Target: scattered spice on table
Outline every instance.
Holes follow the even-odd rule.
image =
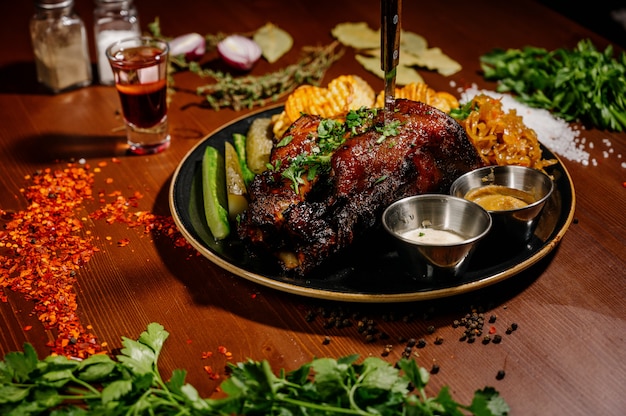
[[[95,175],[107,166],[106,162],[101,162],[93,170],[88,163],[70,163],[56,169],[48,168],[26,177],[30,185],[20,190],[29,205],[25,209],[15,212],[0,210],[4,227],[0,231],[0,288],[4,289],[0,294],[0,301],[9,302],[6,290],[21,294],[25,300],[34,302],[33,311],[46,330],[53,331],[55,339],[48,343],[52,354],[81,358],[102,352],[105,343],[99,345],[90,325],[82,325],[79,317],[77,295],[75,288],[78,272],[100,250],[95,244],[96,240],[84,226],[88,219],[103,219],[110,224],[122,222],[131,228],[142,227],[145,233],[161,234],[171,239],[176,247],[192,248],[177,229],[171,216],[161,216],[142,211],[132,212],[142,195],[137,192],[127,199],[118,190],[110,195],[98,194],[97,202],[103,205],[87,216],[83,215],[88,201],[93,202],[95,198],[93,191]],[[125,238],[117,243],[123,248],[131,242]],[[105,202],[106,197],[114,197],[113,202]]]
[[[53,353],[82,358],[99,352],[101,348],[92,332],[80,323],[77,312],[78,306],[74,286],[77,272],[99,249],[93,245],[93,237],[85,235],[83,221],[78,214],[84,199],[92,198],[93,173],[86,168],[70,165],[58,170],[47,169],[26,178],[32,184],[21,191],[29,204],[26,209],[15,213],[0,232],[0,287],[22,294],[26,300],[34,302],[34,312],[46,330],[57,329],[57,338],[49,344]],[[8,302],[4,293],[2,300]]]

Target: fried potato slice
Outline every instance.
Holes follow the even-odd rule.
[[[376,96],[370,85],[360,77],[353,75],[342,75],[332,80],[326,88],[309,85],[300,86],[286,99],[285,110],[281,113],[272,117],[273,126],[272,130],[276,138],[281,138],[289,126],[303,114],[309,114],[318,115],[325,118],[337,118],[346,114],[351,110],[356,110],[362,107],[384,107],[384,95],[382,91]],[[394,89],[396,98],[403,98],[426,103],[447,113],[451,110],[459,107],[459,102],[452,94],[445,92],[437,92],[422,82],[412,82],[402,87]]]
[[[395,98],[402,98],[423,102],[436,108],[444,112],[449,113],[451,109],[458,108],[459,104],[458,100],[452,95],[446,92],[437,92],[423,83],[412,83],[400,88],[395,88]],[[377,96],[375,106],[380,107],[384,107],[384,92],[381,91]]]
[[[304,114],[318,115],[324,118],[340,117],[351,110],[355,110],[363,106],[370,107],[374,104],[375,92],[367,82],[355,75],[342,75],[332,80],[326,88],[309,85],[303,85],[299,87],[287,98],[284,111],[278,117],[274,117],[274,133],[277,137],[281,137],[287,127]]]
[[[274,137],[278,139],[282,138],[285,131],[287,130],[291,123],[289,118],[287,115],[286,111],[284,111],[271,117],[272,125],[273,125],[272,130]]]

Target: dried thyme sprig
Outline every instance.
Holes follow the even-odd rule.
[[[314,85],[318,85],[329,67],[343,55],[343,50],[337,50],[339,43],[334,42],[326,46],[320,47],[303,47],[304,56],[296,63],[271,73],[259,76],[250,75],[241,77],[235,77],[230,74],[202,68],[198,64],[190,63],[189,70],[201,76],[214,78],[217,82],[197,88],[197,93],[204,96],[209,106],[216,110],[229,107],[238,110],[265,105],[291,92],[300,85],[306,83]]]
[[[296,63],[274,72],[259,76],[249,75],[235,78],[232,74],[201,67],[200,63],[186,60],[184,56],[171,56],[168,70],[170,93],[176,90],[172,76],[174,73],[187,70],[198,75],[203,78],[213,78],[216,82],[196,88],[197,94],[205,97],[207,105],[216,110],[223,108],[231,108],[238,110],[266,105],[295,90],[298,86],[306,83],[316,85],[320,83],[327,69],[343,55],[343,49],[338,50],[339,42],[334,42],[328,45],[319,47],[302,47],[303,57]],[[229,35],[222,33],[205,35],[207,53],[214,51],[220,41]],[[161,31],[159,17],[147,26],[151,34],[156,37],[165,38]],[[242,34],[244,36],[252,36],[253,33]]]

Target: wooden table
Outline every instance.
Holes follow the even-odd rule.
[[[468,402],[475,390],[490,384],[500,391],[516,415],[561,414],[623,414],[626,408],[626,349],[624,345],[626,330],[626,134],[583,129],[592,161],[589,165],[562,159],[575,184],[576,208],[574,221],[557,248],[537,265],[503,282],[455,297],[420,302],[368,304],[321,300],[280,292],[230,274],[188,248],[176,247],[172,238],[118,222],[113,223],[86,217],[112,199],[114,191],[127,198],[142,194],[130,212],[143,211],[169,217],[168,194],[173,173],[187,152],[206,135],[249,111],[214,111],[194,105],[202,100],[192,93],[176,92],[170,107],[172,146],[165,153],[137,158],[124,155],[117,92],[111,87],[97,85],[53,96],[44,93],[37,84],[27,24],[32,11],[29,1],[4,4],[5,22],[0,29],[4,43],[0,63],[0,208],[4,211],[3,224],[7,224],[11,213],[23,212],[29,205],[20,190],[32,185],[34,172],[60,169],[84,159],[94,173],[93,200],[79,207],[83,238],[91,236],[98,251],[78,269],[74,286],[79,322],[92,333],[105,350],[114,351],[121,346],[120,336],[136,338],[150,322],[160,322],[170,333],[160,363],[166,375],[176,368],[188,369],[188,381],[208,397],[223,378],[212,380],[203,366],[222,372],[226,360],[268,359],[274,368],[293,369],[317,356],[381,356],[386,344],[394,346],[386,359],[392,362],[400,358],[407,338],[425,338],[427,346],[414,351],[419,364],[429,369],[435,362],[441,369],[430,381],[433,392],[446,384],[457,399]],[[449,77],[423,71],[424,80],[433,88],[459,94],[457,88],[473,83],[492,91],[496,85],[482,80],[477,57],[495,48],[518,48],[529,45],[548,48],[573,47],[581,38],[590,38],[603,49],[607,41],[535,2],[457,1],[421,3],[404,3],[403,28],[420,34],[463,65],[463,71]],[[136,0],[144,28],[158,16],[165,35],[250,32],[271,21],[295,37],[294,49],[276,65],[260,62],[251,73],[259,75],[296,61],[301,47],[331,43],[330,29],[339,23],[364,21],[374,28],[379,27],[379,1],[279,0],[180,2]],[[0,354],[21,349],[24,342],[33,343],[41,357],[51,353],[47,343],[56,339],[56,328],[46,330],[24,294],[5,288],[6,301],[0,302]],[[474,308],[498,318],[493,325],[503,337],[501,344],[459,342],[460,330],[452,324]],[[353,50],[347,49],[345,55],[327,71],[324,83],[341,74],[358,74],[379,91],[383,83],[356,63]],[[358,329],[358,321],[364,316],[389,336],[369,340]],[[80,0],[75,8],[91,28],[91,2]],[[328,328],[327,317],[334,313],[345,317],[353,326]],[[177,74],[177,85],[202,85],[202,81],[189,74]],[[503,334],[513,322],[519,326],[511,335]],[[229,359],[219,350],[221,345],[233,354]],[[496,380],[498,370],[506,370],[505,379]],[[433,343],[436,335],[445,340],[440,346]],[[203,352],[214,352],[211,358],[202,358]]]

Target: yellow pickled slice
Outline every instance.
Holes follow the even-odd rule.
[[[247,158],[247,163],[251,171],[257,174],[261,173],[266,170],[266,166],[270,159],[270,156],[273,145],[272,139],[273,133],[271,127],[271,118],[257,118],[252,122],[247,134],[246,146]]]
[[[233,145],[229,142],[225,142],[225,171],[226,189],[228,205],[228,214],[230,219],[235,220],[238,215],[248,208],[247,191],[237,153]]]

